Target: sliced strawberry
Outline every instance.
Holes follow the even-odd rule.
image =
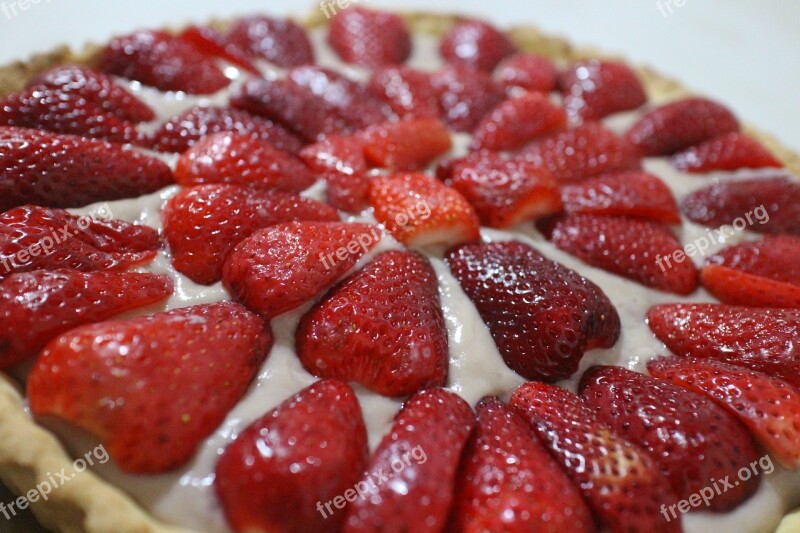
[[[223,452],[215,468],[214,487],[229,523],[236,531],[278,531],[292,533],[315,531],[340,531],[345,512],[336,512],[339,507],[331,508],[331,503],[351,493],[367,462],[367,435],[358,400],[350,387],[345,383],[333,380],[322,380],[304,389],[247,427]]]
[[[58,417],[98,436],[122,471],[134,473],[159,473],[177,468],[191,459],[200,443],[215,430],[246,391],[268,353],[272,343],[271,335],[259,317],[237,304],[226,302],[178,309],[150,316],[114,321],[79,327],[52,341],[38,359],[28,379],[27,395],[33,415]]]
[[[207,27],[189,26],[180,33],[180,39],[188,43],[205,55],[222,59],[256,76],[260,76],[261,72],[254,66],[244,54],[230,46],[226,46],[222,35],[214,29]]]
[[[456,485],[456,493],[451,519],[451,530],[467,533],[477,533],[490,531],[523,532],[536,531],[554,533],[565,531],[585,533],[595,532],[594,518],[580,493],[536,437],[527,423],[496,398],[486,397],[476,407],[478,424],[464,452]]]
[[[447,62],[457,65],[475,68],[487,72],[491,72],[499,62],[517,52],[515,44],[503,33],[491,25],[482,21],[474,20],[457,23],[442,39],[440,45],[440,54]]]
[[[553,63],[549,58],[535,54],[519,53],[504,59],[497,67],[494,72],[494,79],[508,91],[515,87],[519,87],[528,91],[548,93],[556,89],[557,83],[557,72]]]
[[[748,168],[783,167],[782,162],[778,159],[758,141],[744,134],[735,132],[719,136],[687,149],[672,156],[671,161],[672,165],[682,171],[693,173],[703,173],[720,170],[725,171],[730,171]]]
[[[597,347],[609,348],[615,344],[620,334],[620,319],[614,307],[599,287],[560,264],[549,260],[528,245],[514,241],[461,245],[449,251],[445,258],[452,272],[488,327],[507,366],[525,378],[553,381],[571,376],[577,369],[585,351]]]
[[[566,126],[567,117],[563,109],[555,105],[544,95],[537,93],[527,93],[521,96],[508,99],[483,118],[475,130],[470,147],[474,149],[485,149],[497,151],[504,151],[517,149],[538,137],[562,129]]]
[[[437,119],[413,119],[405,121],[381,123],[371,127],[360,134],[364,144],[364,152],[367,159],[372,165],[396,171],[416,171],[424,168],[436,158],[445,154],[450,151],[452,144],[450,133],[445,125]]]
[[[152,274],[104,272],[83,273],[71,270],[50,271],[38,270],[34,272],[14,274],[0,282],[0,367],[5,368],[37,354],[54,338],[75,327],[105,320],[124,312],[154,304],[170,296],[173,291],[173,283],[169,278]]]
[[[232,24],[224,39],[225,49],[239,56],[263,59],[280,67],[287,68],[314,63],[314,51],[304,28],[289,19],[278,19],[265,16],[251,16],[237,20]]]
[[[278,223],[301,220],[338,221],[338,215],[334,209],[322,203],[293,194],[276,191],[263,191],[227,185],[206,185],[182,190],[167,203],[163,213],[163,231],[172,253],[172,263],[176,269],[197,283],[208,285],[221,280],[224,262],[229,252],[237,244],[257,230]]]
[[[559,79],[559,87],[564,97],[564,105],[570,117],[586,120],[599,120],[614,113],[637,109],[647,102],[646,92],[637,74],[628,66],[619,62],[594,59],[576,61],[562,73]]]
[[[356,487],[366,493],[355,499],[348,509],[344,532],[356,533],[369,532],[406,531],[411,523],[415,532],[432,533],[443,531],[453,499],[454,484],[462,451],[475,424],[475,417],[469,405],[456,394],[440,389],[428,389],[415,394],[406,402],[396,418],[389,433],[384,437],[371,459],[365,475]],[[381,473],[387,473],[389,480],[376,486],[375,481]]]
[[[296,334],[297,353],[305,368],[314,375],[354,381],[385,396],[403,396],[429,386],[443,385],[446,381],[448,366],[448,344],[443,313],[440,305],[436,274],[426,259],[413,252],[390,251],[380,255],[363,269],[348,277],[302,318]]]
[[[396,14],[354,6],[341,11],[330,20],[328,34],[328,43],[344,62],[366,67],[373,68],[385,65],[399,64],[405,62],[410,55],[412,46],[410,32],[404,20]]]
[[[369,199],[370,179],[366,176],[367,168],[367,163],[364,152],[363,140],[357,136],[345,137],[330,135],[324,140],[308,146],[301,150],[300,156],[309,168],[326,181],[327,187],[327,200],[329,204],[338,209],[354,213],[359,213],[369,206]]]
[[[160,190],[174,181],[169,166],[159,160],[118,145],[99,140],[14,127],[0,127],[0,212],[28,203],[54,207],[80,207],[91,203],[137,197]]]
[[[423,246],[436,243],[455,243],[480,239],[479,220],[474,210],[460,193],[437,180],[424,174],[395,174],[397,175],[377,177],[371,181],[370,202],[374,209],[374,216],[398,241],[411,246]]]
[[[428,73],[401,66],[390,66],[374,69],[368,85],[369,90],[380,100],[391,108],[394,113],[402,120],[417,118],[436,118],[440,116],[438,97],[433,87],[430,74]]]
[[[364,174],[355,174],[351,175],[337,172],[325,172],[322,176],[326,183],[326,197],[327,203],[337,209],[352,213],[360,213],[369,207],[369,193],[371,186],[371,178]]]
[[[453,129],[459,132],[470,132],[476,128],[485,115],[501,103],[503,96],[503,91],[492,79],[488,74],[466,67],[448,66],[433,74],[431,80],[439,99],[439,104],[443,114],[443,120]]]

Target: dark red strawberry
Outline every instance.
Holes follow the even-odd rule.
[[[438,292],[436,273],[426,259],[414,252],[390,251],[382,254],[361,270],[347,278],[336,287],[302,319],[296,333],[297,353],[305,368],[312,374],[355,382],[386,396],[403,396],[429,386],[443,385],[446,381],[448,366],[448,340]]]
[[[60,270],[50,271],[38,270],[34,272],[14,274],[0,282],[0,367],[5,368],[37,354],[54,338],[75,327],[105,320],[124,312],[154,304],[170,296],[173,291],[173,283],[169,278],[152,274],[105,272],[86,273],[70,270]]]
[[[369,194],[372,179],[364,174],[346,174],[333,171],[323,173],[322,176],[326,183],[326,197],[327,203],[337,209],[352,213],[360,213],[364,210],[369,207]]]
[[[182,190],[167,203],[163,213],[163,231],[172,253],[172,263],[176,269],[197,283],[209,285],[220,280],[224,263],[229,251],[237,244],[257,230],[278,223],[302,220],[338,221],[338,215],[334,209],[322,203],[293,194],[276,191],[264,191],[227,185],[206,185]]]
[[[229,523],[236,531],[278,531],[292,533],[315,531],[339,531],[344,518],[344,512],[330,506],[352,492],[367,462],[367,435],[358,400],[350,387],[345,383],[333,380],[322,380],[302,390],[250,425],[227,447],[216,465],[214,487]]]
[[[609,348],[615,344],[620,334],[620,319],[614,307],[599,287],[560,264],[549,260],[528,245],[515,241],[461,245],[449,251],[445,258],[452,272],[488,327],[507,365],[525,378],[553,381],[571,376],[577,369],[580,361],[586,351],[598,347]]]
[[[564,105],[570,117],[585,120],[599,120],[614,113],[637,109],[647,102],[646,92],[637,74],[628,66],[619,62],[595,59],[576,61],[562,73],[559,79],[559,87],[564,97]]]
[[[496,398],[486,397],[476,406],[478,424],[463,454],[449,529],[465,533],[480,533],[490,531],[559,533],[565,531],[580,533],[595,532],[594,518],[580,493],[536,437],[527,423]]]
[[[207,27],[189,26],[180,33],[180,39],[190,44],[202,53],[207,56],[218,58],[228,62],[256,76],[260,76],[261,72],[253,64],[246,55],[239,50],[235,50],[232,46],[227,46],[222,35],[214,29]]]
[[[505,34],[486,22],[474,20],[457,23],[442,39],[440,45],[440,54],[449,63],[478,69],[487,72],[491,72],[499,62],[517,52],[516,46]]]
[[[445,154],[450,151],[452,144],[450,133],[445,125],[437,119],[413,119],[405,121],[381,123],[371,127],[358,135],[363,141],[364,152],[368,162],[375,166],[397,171],[416,171],[424,168],[436,158]]]
[[[431,80],[438,97],[443,119],[451,128],[459,132],[470,132],[478,125],[485,115],[501,103],[503,96],[503,91],[492,79],[488,74],[466,67],[448,66],[433,74]]]
[[[719,136],[687,149],[672,156],[671,162],[677,169],[691,173],[702,173],[720,170],[725,171],[731,171],[746,168],[783,167],[782,162],[778,159],[758,141],[744,134],[736,132]]]
[[[535,54],[519,53],[504,59],[497,67],[494,72],[494,79],[508,91],[515,87],[534,92],[548,93],[556,89],[557,83],[557,70],[549,58]]]
[[[403,19],[396,14],[353,6],[342,10],[329,21],[328,42],[332,49],[346,62],[365,67],[373,68],[385,65],[399,64],[405,62],[410,55],[412,45],[409,31]]]
[[[444,530],[453,497],[455,480],[462,450],[475,424],[475,417],[469,405],[456,394],[440,389],[428,389],[415,394],[406,402],[396,418],[389,433],[384,437],[371,459],[364,476],[356,486],[357,493],[347,511],[344,532],[355,533],[398,531],[407,531],[410,524],[414,524],[413,529],[422,533],[436,533]]]
[[[313,49],[304,28],[289,19],[278,19],[265,16],[249,16],[238,20],[232,24],[224,39],[225,48],[239,56],[262,59],[281,67],[286,68],[314,63],[314,56]]]
[[[402,120],[417,118],[437,118],[440,114],[437,92],[433,88],[430,74],[428,73],[401,66],[388,66],[373,70],[368,86],[369,90],[380,100],[391,108],[394,113]]]
[[[539,93],[527,93],[521,96],[508,99],[483,118],[475,130],[470,147],[474,149],[485,149],[497,151],[505,151],[517,149],[538,137],[562,129],[566,126],[567,117],[563,109],[555,105],[545,96]]]
[[[51,342],[40,356],[28,379],[27,395],[33,415],[59,417],[93,434],[101,440],[111,456],[123,471],[134,473],[160,473],[179,467],[191,459],[200,443],[217,428],[245,392],[270,350],[273,339],[261,319],[238,304],[224,302],[179,309],[129,320],[109,321],[77,328]]]
[[[97,202],[137,197],[160,190],[174,181],[169,166],[159,160],[119,145],[100,140],[13,127],[0,127],[0,212],[28,203],[54,207],[78,207]]]
[[[324,140],[308,146],[301,150],[300,156],[309,168],[326,181],[327,189],[327,200],[329,204],[338,209],[355,213],[363,211],[369,204],[368,198],[370,186],[370,180],[367,176],[367,163],[364,152],[363,140],[357,136],[343,137],[331,135]]]

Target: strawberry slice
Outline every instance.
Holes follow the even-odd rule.
[[[179,157],[174,173],[177,184],[186,186],[199,185],[210,183],[225,183],[259,189],[271,189],[289,192],[301,192],[315,183],[316,178],[302,162],[291,155],[275,148],[270,144],[247,135],[230,132],[222,132],[202,138]]]
[[[326,181],[327,189],[327,202],[337,209],[353,213],[359,213],[369,206],[369,200],[370,178],[366,177],[367,163],[364,151],[363,140],[357,136],[345,137],[330,135],[324,140],[308,146],[301,150],[300,157],[310,169]]]
[[[399,64],[405,62],[411,54],[412,43],[408,27],[401,17],[396,14],[359,7],[350,7],[341,11],[330,20],[327,39],[330,46],[344,62],[364,67],[373,68],[385,65]]]
[[[534,531],[590,533],[595,531],[593,515],[577,489],[539,441],[527,423],[496,398],[486,397],[477,404],[477,426],[464,452],[457,482],[451,521],[452,530],[467,533],[494,531],[520,532]]]
[[[250,16],[238,20],[233,23],[224,38],[225,50],[238,56],[265,60],[280,67],[287,68],[314,63],[314,51],[304,28],[289,19],[278,19],[265,16]]]
[[[440,55],[448,62],[456,65],[474,68],[487,72],[491,72],[499,62],[517,52],[515,44],[503,33],[493,26],[485,22],[477,20],[468,20],[457,24],[445,34],[440,43]]]
[[[172,265],[196,283],[208,285],[221,280],[224,262],[230,250],[237,244],[257,230],[278,223],[301,220],[338,221],[338,215],[334,209],[322,203],[293,194],[276,191],[264,191],[227,185],[215,185],[211,184],[182,190],[168,201],[163,212],[163,231],[172,253]]]
[[[448,340],[438,292],[436,273],[426,259],[414,252],[390,251],[380,255],[363,269],[348,277],[302,318],[296,334],[297,353],[305,368],[314,375],[356,382],[385,396],[403,396],[429,386],[443,385],[446,381],[448,366]]]
[[[682,171],[692,173],[704,173],[714,171],[732,171],[747,168],[783,167],[782,162],[778,159],[758,141],[744,134],[736,132],[719,136],[687,149],[672,156],[671,163],[674,167]]]
[[[476,128],[485,115],[501,103],[503,96],[503,91],[488,74],[463,66],[447,66],[432,75],[431,82],[438,96],[443,119],[451,128],[458,132],[470,132]]]
[[[174,285],[169,278],[152,274],[105,272],[82,273],[77,271],[63,270],[50,271],[38,270],[34,272],[13,274],[0,283],[0,368],[6,368],[38,353],[54,338],[75,327],[105,320],[121,313],[160,302],[172,294]]]
[[[493,75],[495,80],[509,92],[513,88],[518,87],[533,92],[549,93],[557,88],[558,75],[555,66],[549,58],[535,54],[519,53],[504,59],[496,68]]]
[[[619,436],[597,418],[593,411],[583,403],[579,397],[562,388],[544,383],[530,382],[522,385],[513,394],[508,405],[530,423],[534,431],[579,488],[602,523],[611,531],[642,532],[678,532],[682,530],[679,520],[669,521],[662,515],[661,508],[676,501],[669,484],[657,465],[645,450]]]
[[[470,149],[485,149],[497,151],[507,151],[519,148],[538,137],[562,129],[566,126],[567,118],[563,109],[555,105],[544,95],[537,93],[527,93],[521,96],[510,98],[498,106],[481,120],[474,133]]]
[[[375,166],[397,171],[416,171],[424,168],[436,158],[445,154],[450,151],[452,144],[449,130],[439,119],[413,119],[399,122],[386,122],[370,127],[359,135],[363,140],[364,153],[369,163]]]
[[[373,455],[363,478],[355,487],[362,494],[349,505],[343,532],[360,532],[406,531],[409,524],[415,524],[414,531],[429,533],[444,531],[453,497],[455,479],[462,450],[475,424],[475,417],[469,405],[456,394],[438,388],[420,391],[409,399],[398,414],[389,432],[383,439]],[[385,473],[389,479],[375,486],[375,479]]]
[[[99,437],[116,463],[123,471],[137,474],[166,472],[184,464],[193,457],[199,444],[216,429],[244,393],[269,352],[272,342],[271,335],[259,317],[237,304],[226,302],[184,308],[124,321],[120,320],[79,327],[51,342],[37,360],[28,380],[27,395],[32,413],[38,417],[55,415]]]
[[[368,88],[377,98],[390,107],[393,112],[402,120],[418,118],[437,118],[440,114],[437,92],[433,88],[430,74],[428,73],[401,66],[388,66],[375,69],[368,84]]]
[[[620,334],[620,319],[614,307],[599,287],[560,264],[549,260],[528,245],[515,241],[460,245],[449,251],[444,257],[452,272],[488,327],[506,364],[513,370],[528,379],[553,381],[571,376],[577,369],[585,351],[597,347],[609,348],[615,344]]]
[[[579,60],[569,66],[559,77],[559,87],[564,97],[564,105],[569,116],[575,119],[595,121],[615,113],[637,109],[647,102],[646,92],[637,74],[629,67],[622,63],[597,59]]]
[[[693,263],[684,256],[680,263],[674,256],[683,249],[680,243],[667,227],[657,223],[620,217],[585,215],[566,215],[553,223],[552,228],[547,228],[548,239],[559,248],[593,266],[659,290],[684,295],[694,292],[697,287],[697,271]]]
[[[171,184],[173,180],[170,168],[159,160],[121,146],[100,140],[13,127],[0,127],[0,212],[28,203],[52,207],[80,207],[96,202],[132,198],[157,191]]]
[[[739,123],[735,116],[724,106],[708,99],[697,97],[692,97],[676,101],[659,107],[647,113],[634,124],[626,134],[627,140],[639,149],[643,155],[652,156],[669,155],[719,136],[739,130]]]
[[[350,175],[336,172],[328,172],[323,174],[323,178],[326,182],[326,197],[327,203],[337,209],[352,213],[358,214],[369,207],[369,193],[371,186],[371,179],[363,174]]]
[[[179,34],[180,39],[188,43],[205,55],[222,59],[256,76],[260,76],[261,72],[238,50],[234,50],[232,46],[226,46],[222,35],[214,29],[207,27],[189,26]]]
[[[479,220],[474,210],[460,193],[437,180],[424,174],[396,174],[372,179],[369,198],[374,210],[374,216],[397,240],[410,246],[423,246],[439,243],[453,243],[477,240],[480,236]]]
[[[682,387],[705,395],[727,410],[741,421],[761,445],[782,464],[789,468],[796,468],[800,462],[800,391],[785,381],[753,370],[709,359],[662,357],[649,362],[647,366],[651,375],[668,380]]]
[[[707,486],[712,479],[738,479],[738,470],[757,461],[760,454],[747,430],[729,413],[704,396],[681,388],[669,382],[615,366],[592,367],[583,375],[580,386],[580,393],[585,403],[599,419],[620,436],[642,447],[660,467],[679,499],[687,499]],[[708,501],[710,511],[723,512],[733,509],[754,494],[759,484],[759,477],[739,484]]]

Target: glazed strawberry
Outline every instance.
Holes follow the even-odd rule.
[[[422,169],[436,158],[449,152],[452,146],[450,132],[442,122],[437,119],[412,119],[407,121],[381,123],[367,129],[359,135],[363,140],[364,153],[368,161],[374,166],[396,171],[413,171]]]
[[[495,80],[509,92],[512,88],[518,87],[533,92],[549,93],[557,88],[557,70],[549,58],[535,54],[519,53],[504,59],[496,68],[493,75]]]
[[[105,73],[137,81],[164,91],[181,91],[191,94],[210,94],[225,88],[230,82],[211,58],[205,56],[190,44],[163,31],[140,30],[132,34],[114,39],[103,49],[98,60],[99,69]]]
[[[456,24],[442,39],[440,45],[440,54],[449,63],[478,69],[487,72],[491,72],[499,62],[517,51],[516,46],[505,34],[489,24],[476,20],[471,20]]]
[[[647,314],[648,325],[655,335],[676,355],[713,359],[750,368],[782,379],[800,388],[800,310],[743,307],[715,304],[665,304],[652,307]]]
[[[800,462],[800,391],[783,380],[749,369],[709,359],[662,357],[649,362],[647,368],[651,375],[668,380],[682,387],[705,395],[737,417],[748,429],[756,440],[783,465],[789,468],[796,468]]]
[[[226,44],[222,35],[214,29],[207,27],[189,26],[180,33],[180,39],[190,44],[202,53],[207,56],[218,58],[228,62],[256,76],[260,76],[262,74],[247,57],[247,55]]]
[[[50,271],[38,270],[34,272],[13,274],[0,283],[0,367],[5,368],[37,354],[54,338],[75,327],[105,320],[124,312],[154,304],[170,296],[173,291],[173,283],[169,278],[152,274],[105,272],[84,273],[72,270],[58,270]]]
[[[271,335],[259,317],[237,304],[226,302],[183,308],[129,320],[109,321],[77,328],[51,342],[40,356],[28,379],[27,395],[33,415],[59,417],[93,434],[102,441],[109,454],[123,471],[133,473],[160,473],[179,467],[192,458],[199,444],[220,424],[246,391],[268,353],[272,342]]]
[[[171,184],[173,180],[169,167],[159,160],[121,146],[100,140],[13,127],[0,127],[0,212],[28,203],[54,207],[80,207],[91,203],[136,197],[157,191]]]
[[[347,174],[335,172],[326,172],[322,176],[326,183],[326,199],[328,204],[337,209],[352,213],[358,214],[369,207],[369,193],[371,186],[371,179],[364,174]]]
[[[474,210],[461,194],[432,177],[422,174],[398,174],[378,177],[372,180],[369,199],[374,209],[374,216],[399,242],[412,246],[422,246],[438,243],[455,243],[480,239],[479,220]]]
[[[503,98],[503,93],[501,89],[488,74],[466,67],[448,66],[433,74],[431,80],[438,97],[443,119],[451,128],[458,132],[471,132],[490,111],[500,104]]]
[[[350,7],[341,11],[330,20],[327,39],[330,46],[344,62],[371,68],[386,65],[405,63],[410,55],[412,46],[410,34],[405,22],[397,15],[391,13],[357,7]]]
[[[230,132],[222,132],[202,138],[179,157],[174,173],[176,182],[181,185],[188,186],[212,183],[225,183],[259,189],[271,189],[289,192],[301,192],[315,183],[316,178],[304,164],[290,154],[277,149],[267,142],[259,140],[248,135]]]
[[[739,130],[739,123],[735,116],[724,106],[708,99],[697,97],[692,97],[676,101],[657,108],[647,113],[634,124],[626,134],[626,138],[646,156],[670,155],[689,147],[706,141],[718,136]]]
[[[564,105],[571,118],[586,120],[599,120],[614,113],[637,109],[647,102],[646,92],[637,74],[628,66],[619,62],[595,59],[579,60],[567,68],[559,77],[559,87],[564,97]]]
[[[237,531],[279,531],[284,532],[339,531],[345,514],[331,505],[333,499],[352,493],[367,462],[367,435],[358,400],[350,387],[345,383],[334,380],[321,380],[302,390],[244,429],[220,457],[215,469],[214,486],[230,526]]]
[[[782,162],[778,159],[758,141],[746,135],[736,132],[716,137],[671,156],[672,165],[682,171],[692,173],[702,173],[720,170],[725,171],[730,171],[748,168],[783,167]]]
[[[510,98],[498,106],[481,120],[474,133],[470,148],[475,149],[485,149],[497,151],[505,151],[517,149],[538,137],[565,128],[567,118],[563,109],[555,105],[544,95],[537,93],[527,93],[521,96]]]
[[[308,146],[301,150],[300,157],[310,169],[325,180],[326,184],[327,202],[335,208],[354,213],[359,213],[369,206],[368,198],[370,186],[370,180],[367,176],[367,163],[364,151],[363,140],[357,136],[342,137],[331,135],[324,140]]]
[[[383,253],[361,270],[347,278],[322,299],[301,321],[296,334],[297,353],[305,368],[314,375],[356,382],[371,390],[387,396],[403,396],[429,386],[443,385],[446,381],[448,366],[448,344],[443,313],[440,305],[436,274],[426,259],[414,252],[390,251]]]
[[[756,461],[760,455],[748,431],[729,413],[704,396],[681,388],[669,382],[615,366],[592,367],[584,374],[580,385],[581,397],[598,419],[605,423],[618,435],[642,447],[660,467],[678,499],[686,499],[708,486],[711,479],[738,479],[738,470]],[[720,512],[731,510],[755,493],[758,487],[759,477],[715,495],[708,503],[709,510]]]
[[[606,174],[577,183],[562,186],[561,193],[565,211],[571,214],[580,214],[620,216],[643,219],[670,224],[679,224],[681,220],[677,204],[670,190],[660,178],[642,171],[629,171],[616,173]]]
[[[599,287],[558,263],[549,260],[528,245],[514,241],[461,245],[449,251],[445,257],[452,273],[473,303],[489,329],[506,364],[524,378],[552,381],[569,377],[577,370],[580,361],[586,351],[598,347],[609,348],[615,344],[620,334],[620,321],[616,310]]]
[[[357,261],[381,240],[381,232],[377,227],[363,224],[324,222],[293,222],[268,227],[255,233],[238,244],[228,255],[223,272],[223,282],[229,293],[238,301],[254,311],[269,319],[295,308],[311,300],[354,267]]]
[[[172,264],[177,270],[197,283],[208,285],[221,280],[224,262],[229,252],[237,244],[257,230],[278,223],[301,220],[338,221],[338,215],[334,209],[322,203],[293,194],[276,191],[263,191],[227,185],[215,185],[211,184],[182,190],[168,201],[163,212],[163,231],[172,253]]]
[[[509,406],[530,423],[535,432],[557,461],[579,487],[587,501],[605,527],[612,531],[639,532],[678,532],[682,530],[679,520],[666,520],[660,509],[677,501],[659,467],[643,449],[619,436],[597,418],[593,411],[583,403],[579,397],[560,387],[538,382],[529,382],[518,388],[511,397]]]
[[[440,114],[437,94],[433,87],[430,74],[428,73],[401,66],[388,66],[373,70],[368,86],[369,90],[380,100],[385,104],[402,120],[417,118],[437,118]]]
[[[406,402],[394,421],[391,429],[381,442],[371,459],[362,479],[355,488],[362,491],[348,507],[343,531],[352,533],[396,531],[406,531],[409,524],[415,524],[414,531],[433,533],[443,531],[452,502],[455,479],[462,450],[475,424],[474,415],[469,405],[456,394],[440,389],[428,389],[415,394]],[[380,479],[381,472],[389,476],[388,481],[375,485],[375,478]]]
[[[263,16],[251,16],[240,19],[233,23],[225,36],[223,41],[227,50],[239,56],[266,60],[280,67],[287,68],[314,63],[313,49],[304,29],[294,22],[288,19],[279,19]]]
[[[464,452],[459,473],[449,529],[466,533],[476,533],[490,531],[522,532],[537,531],[551,533],[566,531],[586,533],[595,531],[594,519],[580,493],[538,440],[527,423],[496,398],[486,397],[477,404],[477,426]]]

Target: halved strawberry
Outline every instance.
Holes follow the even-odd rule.
[[[452,272],[488,327],[506,364],[525,378],[552,381],[569,377],[577,370],[580,361],[586,351],[596,347],[609,348],[615,344],[620,334],[620,319],[614,307],[599,287],[560,264],[549,260],[528,245],[515,241],[461,245],[449,251],[444,257]]]
[[[367,435],[358,400],[350,387],[345,383],[334,380],[321,380],[302,390],[244,429],[222,454],[215,468],[214,487],[229,523],[237,531],[278,531],[292,533],[315,531],[339,531],[344,518],[344,511],[338,512],[339,507],[331,508],[332,502],[351,494],[367,462]]]
[[[535,54],[519,53],[504,59],[496,68],[493,75],[495,80],[509,91],[513,88],[517,87],[534,92],[548,93],[556,89],[557,83],[557,72],[553,63],[549,58]]]
[[[388,66],[374,70],[368,84],[369,90],[386,105],[402,120],[417,118],[437,118],[440,114],[438,96],[432,85],[430,73],[416,70],[401,66]]]
[[[596,59],[579,60],[569,66],[559,77],[559,87],[564,97],[564,105],[570,117],[585,120],[599,120],[614,113],[637,109],[647,102],[646,92],[637,74],[628,66],[620,62]]]
[[[364,494],[349,505],[343,531],[352,533],[398,531],[406,531],[410,524],[415,524],[414,531],[432,533],[444,531],[453,498],[455,480],[462,451],[475,424],[475,417],[469,405],[456,394],[436,388],[419,392],[406,401],[388,433],[383,439],[373,455],[363,478],[355,487]],[[375,482],[383,472],[389,479],[376,486]]]
[[[501,103],[503,96],[503,91],[487,73],[462,66],[447,66],[432,75],[431,82],[438,96],[443,120],[454,130],[460,132],[470,132],[477,126],[484,116]]]
[[[518,97],[511,97],[497,107],[482,119],[474,132],[470,147],[472,149],[485,149],[497,151],[505,151],[517,149],[538,137],[565,128],[567,121],[566,114],[562,108],[553,104],[546,96],[538,93],[527,93]]]
[[[440,54],[449,63],[478,69],[490,73],[500,61],[517,52],[517,48],[510,38],[493,26],[485,22],[477,20],[468,20],[457,24],[444,35],[440,44]]]
[[[342,137],[331,135],[324,140],[308,146],[301,150],[300,156],[309,168],[326,181],[327,189],[327,202],[335,208],[354,213],[359,213],[369,206],[368,199],[371,179],[367,177],[367,163],[364,151],[363,140],[357,136]]]
[[[205,55],[222,59],[256,76],[260,76],[261,73],[240,50],[236,50],[231,46],[226,46],[223,36],[217,31],[209,27],[189,26],[180,33],[179,38],[188,43]]]
[[[432,160],[449,152],[452,146],[450,132],[442,122],[437,119],[411,119],[411,120],[388,122],[375,125],[360,133],[366,158],[372,165],[396,171],[415,171],[426,167]]]
[[[263,59],[280,67],[286,68],[314,63],[314,51],[304,28],[296,23],[289,19],[278,19],[265,16],[250,16],[236,20],[231,26],[223,40],[226,49],[240,56]]]
[[[322,176],[326,183],[326,199],[327,203],[337,209],[352,213],[360,213],[364,210],[369,207],[369,194],[372,179],[364,174],[346,174],[333,171],[323,173]]]
[[[98,436],[122,471],[134,473],[159,473],[177,468],[191,459],[200,443],[217,428],[244,393],[269,352],[272,342],[271,334],[259,317],[238,304],[226,302],[184,308],[129,320],[109,321],[77,328],[51,342],[38,359],[28,379],[27,395],[33,415],[58,417]]]
[[[689,148],[672,156],[671,164],[678,169],[690,173],[702,173],[720,170],[730,171],[748,168],[783,167],[782,162],[778,159],[758,141],[744,134],[735,132],[719,136]]]
[[[404,20],[396,14],[354,6],[341,11],[330,19],[327,40],[332,49],[347,63],[372,68],[384,65],[399,64],[405,62],[410,55],[412,46],[410,32]]]
[[[301,321],[296,334],[297,353],[305,368],[314,375],[356,382],[383,395],[404,396],[426,387],[442,385],[446,382],[448,367],[448,343],[443,314],[440,304],[436,274],[426,259],[414,252],[391,251],[383,253],[361,270],[347,278],[322,299]]]

